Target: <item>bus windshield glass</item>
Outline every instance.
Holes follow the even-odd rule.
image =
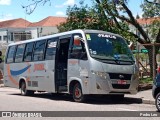
[[[86,33],[86,38],[89,49],[90,54],[93,58],[104,61],[112,61],[120,63],[121,62],[126,62],[133,63],[134,61],[134,59],[130,49],[129,49],[127,44],[123,38],[110,34],[104,33]]]

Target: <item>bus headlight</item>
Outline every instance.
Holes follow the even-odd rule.
[[[91,73],[96,75],[102,78],[106,79],[107,77],[105,72],[95,71],[91,70]]]

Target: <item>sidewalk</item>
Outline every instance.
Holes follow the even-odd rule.
[[[125,95],[125,97],[130,98],[133,100],[133,99],[139,101],[140,101],[145,104],[153,104],[154,105],[155,104],[155,100],[152,96],[152,89],[148,89],[150,90],[139,91],[136,95]]]

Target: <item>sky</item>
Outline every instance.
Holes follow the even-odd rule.
[[[37,7],[32,14],[28,15],[28,13],[27,15],[25,9],[22,8],[22,6],[27,5],[33,1],[31,0],[0,0],[0,21],[8,20],[13,19],[22,18],[27,20],[31,22],[37,22],[49,16],[59,16],[66,17],[66,10],[68,6],[72,6],[75,4],[79,5],[80,0],[50,0],[51,2],[49,3],[48,1],[45,5],[41,4],[37,6]],[[142,15],[142,10],[141,12],[140,4],[144,1],[142,0],[129,0],[129,4],[128,5],[131,10],[132,11],[134,16],[138,15],[136,14]],[[85,0],[85,4],[88,4],[89,6],[92,4],[92,0]]]

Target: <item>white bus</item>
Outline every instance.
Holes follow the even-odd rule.
[[[4,85],[7,86],[18,88],[20,89],[22,95],[29,95],[34,94],[35,91],[44,91],[54,93],[64,93],[72,94],[74,101],[79,102],[84,101],[87,95],[96,94],[109,94],[122,98],[124,97],[124,94],[136,94],[137,92],[139,80],[138,73],[137,65],[134,58],[132,53],[127,44],[125,40],[119,35],[103,31],[95,30],[72,30],[74,31],[65,32],[43,37],[19,42],[13,43],[9,45],[6,53],[6,57],[4,65]]]

